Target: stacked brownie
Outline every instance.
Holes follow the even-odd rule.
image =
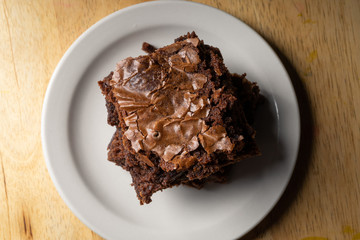
[[[255,131],[251,125],[253,121],[253,114],[260,98],[258,86],[254,83],[249,82],[244,75],[231,74],[223,63],[223,59],[219,49],[205,44],[194,32],[177,38],[173,44],[158,49],[147,43],[143,43],[143,50],[148,54],[134,58],[130,57],[123,60],[118,63],[115,70],[102,80],[99,85],[105,97],[108,114],[108,123],[117,128],[108,147],[108,159],[130,172],[136,192],[141,204],[151,202],[152,193],[180,184],[184,184],[200,188],[208,181],[223,182],[226,178],[226,167],[239,161],[260,154],[255,141]]]

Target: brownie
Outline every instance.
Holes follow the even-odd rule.
[[[150,203],[152,194],[160,190],[183,184],[199,188],[208,182],[225,182],[228,166],[247,158],[261,154],[255,141],[255,129],[251,126],[256,107],[261,99],[258,86],[246,79],[246,75],[231,74],[225,66],[219,49],[206,44],[193,32],[175,39],[174,43],[158,49],[148,43],[144,42],[142,48],[147,54],[133,58],[129,57],[117,63],[115,70],[98,83],[105,98],[108,112],[108,124],[117,128],[108,146],[108,160],[120,166],[131,174],[134,187],[141,204]]]

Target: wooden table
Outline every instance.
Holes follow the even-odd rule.
[[[360,239],[360,41],[360,0],[341,1],[313,0],[268,0],[256,1],[250,0],[236,1],[198,0],[204,3],[228,12],[248,24],[265,38],[277,52],[290,74],[298,96],[302,118],[302,136],[299,158],[291,183],[279,203],[266,219],[242,239],[281,240],[325,240]],[[40,135],[41,110],[46,89],[53,70],[66,50],[79,35],[100,19],[117,10],[143,1],[139,0],[123,1],[102,1],[38,0],[30,1],[0,0],[0,163],[0,239],[101,239],[74,216],[58,194],[49,176],[43,157]]]

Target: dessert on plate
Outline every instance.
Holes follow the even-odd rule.
[[[146,41],[141,48],[148,54],[136,57],[129,57],[117,63],[115,70],[98,83],[105,98],[108,115],[108,124],[117,128],[108,146],[108,159],[131,173],[134,187],[141,204],[150,203],[154,192],[182,184],[200,188],[207,182],[224,182],[226,178],[226,167],[247,158],[261,154],[255,141],[255,130],[251,125],[254,111],[260,98],[258,85],[247,80],[245,75],[231,74],[225,66],[219,49],[206,44],[193,32],[175,39],[174,43],[157,49]]]

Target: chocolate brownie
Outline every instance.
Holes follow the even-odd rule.
[[[254,111],[260,99],[258,86],[246,79],[245,75],[231,74],[225,66],[219,49],[205,44],[193,31],[176,39],[174,43],[158,49],[145,42],[141,48],[148,54],[133,58],[129,57],[119,62],[115,70],[102,80],[98,82],[102,92],[105,96],[108,113],[108,124],[117,127],[108,147],[108,160],[113,162],[130,172],[136,192],[141,204],[150,203],[152,194],[158,191],[180,184],[184,184],[200,188],[207,182],[224,182],[226,178],[226,167],[243,159],[259,155],[260,151],[255,141],[255,131],[251,125]]]

